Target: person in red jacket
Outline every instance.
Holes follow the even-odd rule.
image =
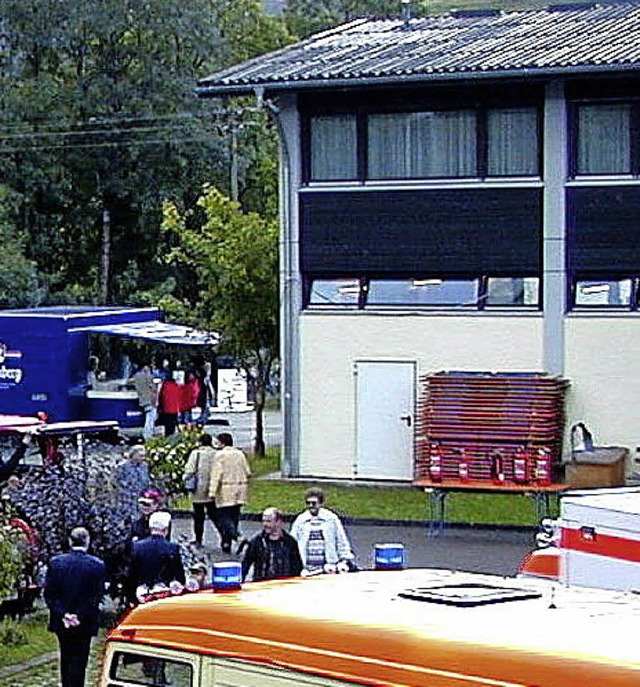
[[[181,421],[184,425],[189,424],[193,421],[192,414],[193,409],[197,406],[200,393],[200,385],[199,381],[194,373],[191,371],[187,373],[186,380],[181,390],[182,394],[181,399]]]
[[[182,387],[170,375],[162,384],[159,396],[159,408],[161,415],[161,422],[165,429],[165,436],[169,436],[175,433],[178,423],[178,418],[182,405]]]

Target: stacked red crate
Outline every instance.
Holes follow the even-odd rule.
[[[561,459],[565,395],[569,382],[558,377],[535,373],[494,373],[445,372],[422,377],[418,414],[415,480],[454,480],[516,484],[547,484],[553,480],[555,469]]]

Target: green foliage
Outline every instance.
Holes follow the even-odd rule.
[[[7,647],[14,647],[23,646],[28,643],[28,636],[26,630],[13,621],[5,620],[0,627],[0,645]]]
[[[184,492],[182,476],[189,453],[197,446],[201,431],[196,429],[192,429],[169,437],[153,437],[146,444],[150,472],[154,475],[154,480],[160,484],[168,497],[172,499],[178,496]]]
[[[0,600],[6,596],[12,595],[16,591],[19,578],[25,566],[28,554],[28,546],[24,535],[21,531],[10,524],[11,513],[4,504],[0,517]]]
[[[2,19],[7,28],[3,52],[5,68],[0,75],[0,97],[4,126],[0,138],[0,169],[4,181],[16,193],[16,210],[8,223],[9,237],[15,237],[30,259],[13,260],[14,252],[8,251],[6,279],[0,282],[0,306],[34,304],[33,294],[50,302],[149,302],[158,286],[173,283],[176,292],[168,295],[177,301],[184,300],[184,283],[162,257],[168,248],[160,232],[162,199],[177,196],[188,206],[206,180],[224,187],[229,184],[229,128],[220,127],[210,105],[194,97],[195,81],[212,71],[290,42],[283,20],[264,15],[257,0],[160,0],[151,4],[130,0],[71,0],[61,3],[50,0],[5,0]],[[251,133],[252,142],[235,153],[241,172],[264,165],[253,157],[262,155],[261,127]],[[33,260],[40,271],[41,289],[35,291],[26,281]],[[261,184],[264,175],[253,173],[245,178],[241,173],[240,184]],[[260,198],[264,206],[275,201]]]
[[[262,456],[265,449],[261,430],[265,393],[272,364],[278,352],[278,226],[275,219],[266,219],[253,212],[243,212],[239,203],[231,200],[215,187],[207,185],[197,203],[200,213],[181,208],[174,202],[165,202],[163,228],[176,244],[168,258],[174,263],[184,265],[197,277],[197,292],[193,304],[193,318],[201,327],[222,332],[221,350],[240,360],[253,379],[256,391],[257,437],[254,451]]]
[[[0,668],[24,663],[28,660],[49,652],[56,651],[57,643],[55,635],[47,630],[44,614],[38,617],[31,615],[20,621],[5,620],[0,627]],[[20,643],[8,643],[4,641],[5,632],[9,634],[9,641],[13,642],[15,637]],[[34,681],[23,684],[43,684],[42,680]],[[22,636],[26,637],[26,642],[22,644]]]
[[[412,17],[443,14],[452,10],[497,9],[520,9],[549,5],[541,0],[411,0],[409,7],[400,0],[288,0],[284,15],[289,32],[297,36],[306,37],[313,33],[331,28],[343,23],[362,17],[391,18],[403,18],[408,11]]]
[[[0,307],[26,307],[38,305],[42,295],[41,291],[38,286],[35,263],[27,258],[25,254],[26,235],[22,232],[16,231],[15,227],[17,204],[17,196],[5,185],[0,185],[0,244],[2,248],[0,255]]]

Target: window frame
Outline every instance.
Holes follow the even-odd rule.
[[[624,276],[616,275],[610,275],[606,277],[580,274],[574,275],[568,284],[568,298],[569,310],[576,312],[591,312],[595,311],[618,312],[637,312],[640,308],[640,272],[636,275],[628,275]],[[594,303],[592,304],[586,303],[577,304],[578,286],[579,283],[590,281],[603,282],[621,282],[627,280],[631,281],[630,288],[629,303],[618,304],[612,303]]]
[[[468,101],[454,101],[427,103],[418,102],[410,106],[394,104],[386,107],[373,104],[358,106],[304,106],[301,116],[302,185],[354,183],[385,183],[392,184],[405,181],[427,182],[441,180],[462,181],[502,181],[511,179],[542,180],[544,137],[543,106],[539,99],[528,98],[499,101],[493,98],[484,100],[472,98]],[[422,112],[472,112],[475,116],[475,175],[468,176],[374,177],[368,175],[369,117],[379,115],[408,115]],[[529,109],[534,110],[536,118],[537,143],[536,160],[537,169],[535,174],[528,175],[518,174],[490,175],[488,170],[489,154],[488,118],[490,110]],[[317,117],[341,116],[354,115],[356,119],[356,174],[354,178],[314,179],[311,175],[311,136],[312,120]]]
[[[305,275],[303,282],[303,302],[302,307],[304,311],[320,312],[329,310],[353,313],[363,311],[388,310],[444,311],[473,312],[483,311],[492,312],[506,311],[533,312],[541,312],[543,308],[542,292],[543,284],[542,275],[523,275],[483,274],[447,276],[426,273],[409,275],[405,274],[378,274]],[[462,303],[369,303],[368,298],[372,280],[383,281],[436,280],[446,282],[476,281],[476,302]],[[513,279],[534,278],[538,280],[538,300],[536,304],[504,303],[488,304],[488,286],[490,278]],[[358,280],[360,288],[356,303],[311,303],[311,297],[314,281],[343,281],[345,280]]]
[[[569,100],[567,109],[569,140],[569,179],[574,180],[601,178],[640,178],[640,98],[627,96],[625,97],[613,97],[577,98]],[[612,104],[628,105],[630,109],[629,132],[629,171],[607,172],[583,172],[578,170],[578,155],[580,138],[579,111],[581,107],[614,105]]]

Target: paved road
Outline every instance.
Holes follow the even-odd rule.
[[[213,412],[212,419],[225,420],[229,421],[229,426],[209,425],[208,430],[214,434],[220,431],[229,431],[233,434],[236,445],[246,450],[252,450],[252,444],[256,433],[255,428],[255,414],[252,410],[240,412]],[[266,411],[263,418],[264,424],[264,439],[267,447],[278,446],[282,445],[282,427],[280,411]]]
[[[347,526],[347,532],[361,567],[370,567],[375,543],[393,543],[400,542],[404,544],[409,567],[435,567],[507,575],[513,575],[526,552],[532,548],[533,533],[509,530],[450,527],[438,536],[427,536],[425,528],[418,526],[403,526],[352,524]],[[210,562],[230,559],[219,552],[217,535],[208,521],[205,530],[205,547],[201,556]],[[174,539],[191,540],[191,522],[189,518],[177,518],[174,522]],[[260,528],[259,522],[244,521],[241,526],[245,536],[250,536]]]

